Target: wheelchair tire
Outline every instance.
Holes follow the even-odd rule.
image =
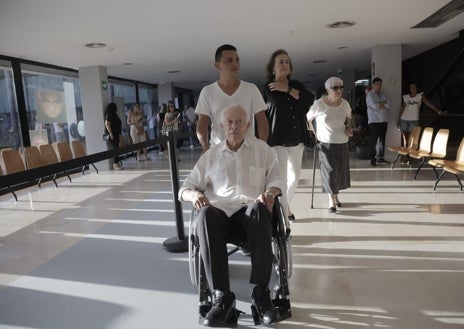
[[[196,221],[195,223],[196,216],[196,212],[194,208],[191,213],[189,228],[189,240],[188,244],[189,262],[189,270],[191,282],[195,287],[199,287],[200,269],[201,265],[200,260],[198,239],[196,231]]]

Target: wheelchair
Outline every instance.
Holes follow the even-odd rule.
[[[291,308],[289,296],[288,280],[291,276],[292,272],[292,257],[290,235],[291,232],[288,220],[279,201],[280,198],[276,196],[272,213],[272,240],[273,262],[273,271],[275,275],[275,280],[271,280],[270,287],[272,303],[279,309],[280,321],[284,320],[291,317]],[[189,241],[188,245],[189,259],[189,269],[191,282],[198,289],[198,301],[200,321],[204,318],[212,306],[211,290],[208,285],[200,253],[199,239],[197,234],[196,219],[197,212],[194,208],[190,217],[189,232]],[[230,255],[243,248],[244,244],[236,244],[232,242],[235,247],[227,253]],[[235,322],[230,324],[230,326],[236,326],[238,318],[241,312],[237,310]],[[252,312],[255,325],[260,324],[259,318]]]

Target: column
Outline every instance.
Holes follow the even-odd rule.
[[[91,66],[89,67],[83,67],[79,68],[79,73],[81,97],[83,112],[83,117],[85,125],[86,144],[87,154],[92,154],[108,150],[108,145],[102,138],[104,131],[104,114],[106,107],[109,102],[108,86],[107,71],[105,67],[97,66]],[[112,168],[112,164],[113,158],[108,161],[103,161],[95,164],[98,168],[103,170]]]
[[[356,95],[355,92],[355,71],[352,69],[346,69],[348,70],[342,69],[344,70],[340,69],[338,70],[339,76],[343,81],[344,87],[343,97],[349,102],[352,109],[354,109]]]
[[[381,90],[387,94],[391,102],[391,107],[388,114],[388,127],[386,139],[386,147],[385,154],[388,155],[388,146],[393,145],[400,145],[401,136],[400,132],[397,128],[397,121],[401,106],[402,88],[401,84],[402,78],[402,45],[375,45],[371,50],[371,70],[372,78],[377,77],[382,78],[382,88]]]

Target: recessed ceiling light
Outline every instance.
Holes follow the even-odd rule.
[[[178,70],[171,70],[167,72],[171,74],[176,73],[180,73],[180,71]]]
[[[349,48],[346,46],[341,46],[336,48],[339,49],[339,50]]]
[[[355,25],[355,21],[354,21],[344,20],[346,21],[341,21],[335,22],[331,24],[327,25],[327,27],[332,28],[347,28],[352,26]]]
[[[317,60],[313,61],[314,64],[325,63],[326,63],[326,60]]]
[[[85,47],[96,49],[94,48],[102,48],[106,47],[106,44],[104,43],[100,43],[97,42],[93,43],[89,43],[85,44]]]
[[[134,64],[130,62],[127,62],[122,64],[128,66],[133,65]]]

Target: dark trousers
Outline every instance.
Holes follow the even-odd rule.
[[[119,148],[119,140],[120,136],[119,134],[117,135],[113,135],[113,139],[110,138],[109,141],[111,143],[112,147],[112,149],[116,149]],[[119,156],[115,156],[114,159],[114,163],[116,164],[120,162],[120,158]]]
[[[241,209],[229,217],[221,210],[212,206],[203,207],[197,216],[197,230],[200,246],[200,252],[209,286],[213,290],[230,291],[228,262],[227,245],[228,242],[238,243],[239,242],[245,242],[249,248],[252,268],[250,279],[250,283],[257,284],[268,285],[270,280],[272,268],[272,247],[271,243],[272,235],[272,221],[271,216],[265,205],[261,203],[250,203],[248,206]]]
[[[369,145],[370,157],[371,161],[375,161],[377,156],[377,159],[385,157],[384,156],[385,145],[385,141],[387,130],[388,124],[389,123],[385,122],[380,123],[369,123]],[[376,149],[377,143],[379,143],[379,151],[377,155]]]

